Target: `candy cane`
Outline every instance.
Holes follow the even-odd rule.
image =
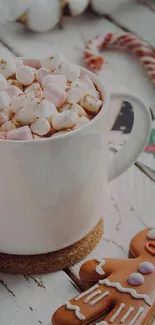
[[[88,64],[89,68],[95,71],[99,71],[102,67],[104,63],[104,60],[102,56],[100,56],[99,51],[103,49],[117,49],[122,50],[135,55],[140,61],[144,67],[147,71],[149,78],[153,81],[151,82],[155,83],[155,53],[151,47],[144,41],[140,39],[135,35],[130,33],[126,33],[122,35],[118,36],[117,36],[112,33],[108,33],[106,36],[102,37],[98,37],[98,36],[92,40],[86,43],[85,49],[84,52],[84,61]]]

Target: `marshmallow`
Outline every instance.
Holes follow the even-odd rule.
[[[35,97],[37,97],[41,98],[42,96],[42,91],[41,87],[39,83],[33,83],[32,85],[26,88],[25,93],[33,93]]]
[[[66,76],[67,80],[71,82],[75,80],[80,77],[80,68],[76,65],[71,63],[65,62],[61,62],[56,68],[54,72],[54,74],[58,74]]]
[[[48,75],[46,76],[45,76],[42,82],[42,86],[44,87],[48,85],[50,83],[54,83],[58,85],[60,87],[65,90],[67,87],[67,80],[65,76],[61,75]]]
[[[58,112],[54,104],[49,101],[44,99],[45,100],[38,101],[35,105],[34,104],[33,111],[36,117],[44,118],[48,119],[48,120],[51,124],[53,116],[58,113]]]
[[[10,97],[6,91],[0,91],[0,109],[3,109],[9,106],[10,104]]]
[[[21,83],[18,81],[14,79],[9,79],[8,82],[8,86],[15,86],[22,90],[23,92],[23,87]]]
[[[14,75],[16,71],[16,64],[14,60],[12,59],[8,59],[10,60],[6,61],[2,59],[1,61],[0,59],[0,72],[6,79]]]
[[[80,101],[80,105],[89,112],[92,113],[96,113],[94,114],[98,113],[103,104],[104,103],[100,100],[88,94],[86,94]]]
[[[72,128],[73,127],[77,124],[79,119],[78,115],[74,112],[69,111],[65,111],[54,115],[52,122],[52,126],[53,124],[54,129],[59,131],[59,130]]]
[[[44,78],[45,76],[46,78],[46,76],[51,74],[51,71],[48,69],[44,68],[40,68],[39,70],[38,68],[37,76],[37,80],[40,81],[38,82],[42,84],[42,82]]]
[[[80,102],[80,100],[83,96],[85,93],[86,92],[82,89],[77,87],[75,88],[70,88],[67,92],[67,100],[66,98],[67,103],[72,103],[72,104]]]
[[[67,92],[67,102],[70,103],[78,103],[83,96],[87,93],[93,94],[95,98],[96,97],[97,99],[97,92],[93,84],[93,83],[89,77],[89,76],[85,75],[87,76],[80,77],[82,78],[77,79],[73,82],[72,83],[70,88]]]
[[[95,89],[95,87],[92,81],[88,75],[85,75],[81,77],[72,82],[71,87],[73,88],[78,87],[86,89],[86,90],[91,89]]]
[[[85,93],[88,94],[98,99],[100,99],[100,96],[99,91],[98,91],[94,88],[95,89],[90,89]]]
[[[14,118],[20,125],[25,126],[23,125],[28,125],[32,123],[36,120],[36,116],[35,116],[34,112],[29,109],[25,108],[20,109],[14,116]]]
[[[40,136],[36,134],[31,134],[33,135],[33,139],[36,140],[40,140],[46,138],[41,136]]]
[[[54,55],[49,58],[40,60],[41,67],[43,68],[50,69],[52,71],[54,71],[57,66],[58,65],[62,62],[64,58],[63,57],[61,54],[56,54]]]
[[[12,111],[15,113],[24,106],[24,95],[20,95],[12,97],[11,102]]]
[[[48,119],[49,122],[52,123],[52,119],[54,115],[58,113],[58,112],[54,104],[49,101],[44,99],[44,100],[39,101],[35,104],[33,108],[33,112],[35,116],[40,118],[44,118]]]
[[[87,117],[83,116],[81,118],[80,116],[78,123],[71,129],[75,130],[82,127],[84,125],[89,123],[90,121]]]
[[[10,97],[11,98],[15,96],[17,96],[21,94],[23,94],[22,90],[15,86],[11,86],[9,87],[5,90]]]
[[[59,136],[70,132],[70,130],[65,130],[63,131],[59,131],[53,134],[52,137]]]
[[[72,110],[70,111],[75,112],[77,113],[79,117],[83,116],[87,116],[87,114],[83,108],[84,107],[82,107],[79,105],[75,103],[76,104],[64,104],[62,107],[61,111]]]
[[[9,120],[11,121],[8,121],[5,123],[0,127],[0,131],[2,131],[6,132],[10,130],[18,128],[19,126],[18,122],[14,120]]]
[[[32,84],[32,83],[34,80],[34,73],[33,68],[32,68],[28,66],[21,65],[21,66],[17,68],[16,73],[16,78],[20,83],[21,81],[22,85],[28,85]]]
[[[49,133],[51,127],[49,121],[44,118],[38,118],[35,122],[30,125],[31,131],[36,134],[41,136],[45,135]]]
[[[66,100],[67,96],[66,92],[60,87],[59,86],[59,85],[53,83],[49,83],[44,89],[43,96],[48,100],[53,102],[56,107],[61,107],[59,106],[63,105]]]
[[[8,116],[8,120],[11,120],[14,114],[14,113],[11,106],[10,106],[6,108],[1,111],[2,112],[3,112]]]
[[[13,96],[11,100],[11,103],[12,111],[15,113],[20,109],[24,107],[25,106],[27,108],[32,109],[36,101],[37,101],[34,96],[33,93],[29,93],[27,94],[22,94],[17,96]]]
[[[33,139],[31,131],[29,127],[28,126],[24,126],[16,129],[9,130],[6,135],[7,140],[31,140]]]
[[[6,138],[6,132],[2,132],[4,131],[0,132],[0,140],[5,140]]]
[[[0,125],[4,124],[5,123],[9,120],[9,114],[7,112],[1,111],[0,112]]]
[[[0,89],[6,89],[7,87],[7,82],[4,76],[0,73]]]
[[[24,94],[23,99],[23,106],[28,109],[32,110],[34,106],[38,101],[39,99],[35,97],[34,93],[33,92],[29,92],[29,93]]]

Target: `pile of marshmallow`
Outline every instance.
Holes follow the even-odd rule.
[[[79,67],[73,64],[63,61],[61,55],[56,55],[51,58],[40,60],[40,64],[41,68],[37,69],[25,65],[19,61],[17,65],[14,60],[0,60],[0,139],[15,140],[33,140],[56,136],[72,131],[88,123],[99,111],[103,104],[98,91],[88,75],[80,76],[80,71]]]

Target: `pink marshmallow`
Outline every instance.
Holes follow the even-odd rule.
[[[53,102],[57,108],[58,107],[59,107],[65,103],[67,96],[66,92],[58,85],[53,83],[49,83],[45,88],[43,94],[46,99]]]
[[[61,88],[65,90],[67,86],[67,80],[65,76],[61,75],[49,75],[45,76],[42,82],[43,87],[45,87],[50,83],[54,83],[61,87]]]
[[[10,97],[11,99],[13,96],[17,96],[23,93],[23,91],[17,87],[13,85],[14,86],[11,86],[7,88],[6,88],[5,92],[6,91]]]
[[[0,132],[0,140],[5,140],[6,138],[6,132]]]
[[[24,126],[16,129],[13,129],[7,132],[6,136],[7,140],[32,140],[33,138],[30,128],[28,126]]]

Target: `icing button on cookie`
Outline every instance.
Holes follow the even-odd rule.
[[[149,274],[154,272],[155,268],[153,264],[149,262],[142,262],[139,267],[139,271],[144,274]]]
[[[143,275],[142,275],[139,273],[133,273],[129,275],[128,279],[128,283],[132,285],[136,286],[140,285],[144,283],[144,279]]]
[[[155,239],[155,228],[152,229],[148,232],[147,237],[150,239]]]

